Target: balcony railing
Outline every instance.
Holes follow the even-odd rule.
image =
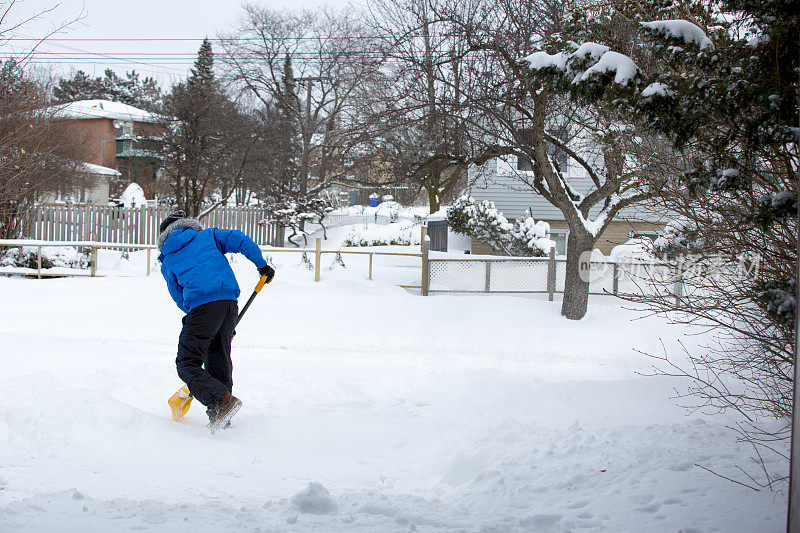
[[[144,139],[118,138],[116,141],[116,157],[120,159],[137,159],[154,161],[158,159],[158,141],[151,139]]]

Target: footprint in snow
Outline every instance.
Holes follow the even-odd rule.
[[[651,503],[653,504],[642,506],[635,509],[640,512],[649,514],[653,514],[658,511],[658,510],[661,506],[661,504],[657,503]]]
[[[567,505],[566,507],[569,509],[579,509],[585,507],[592,502],[590,501],[592,500],[578,500]]]

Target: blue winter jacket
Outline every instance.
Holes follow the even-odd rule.
[[[181,310],[187,313],[196,307],[209,302],[225,300],[237,300],[240,290],[237,281],[224,253],[242,253],[259,268],[263,267],[266,263],[258,246],[241,231],[211,228],[200,231],[179,223],[166,229],[167,235],[162,244],[159,260],[162,264],[161,271],[165,279],[171,296]]]

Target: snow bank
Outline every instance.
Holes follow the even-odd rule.
[[[635,260],[651,260],[655,259],[654,245],[651,239],[645,237],[630,239],[625,243],[620,245],[614,246],[609,255],[610,260],[616,262],[621,262]]]

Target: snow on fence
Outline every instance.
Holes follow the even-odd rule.
[[[128,244],[109,242],[75,241],[53,241],[18,239],[0,240],[0,275],[20,275],[40,278],[49,277],[101,277],[109,275],[122,276],[150,275],[159,252],[155,245]],[[302,254],[308,256],[313,266],[315,282],[321,281],[322,256],[326,254],[368,256],[368,279],[373,280],[373,266],[375,256],[422,258],[422,252],[407,252],[346,249],[322,249],[321,239],[316,238],[315,248],[281,248],[260,246],[263,253],[268,256],[275,253]],[[75,265],[56,264],[64,261],[52,261],[53,256],[70,256],[74,259],[83,256],[81,261],[73,261]],[[17,249],[21,257],[14,260],[4,259],[4,250]],[[399,285],[404,288],[420,289],[422,285]],[[64,254],[64,248],[75,251],[71,254]],[[16,265],[18,261],[24,262],[24,266]],[[47,261],[54,264],[47,267]]]
[[[553,293],[564,293],[566,273],[566,261],[555,257],[553,252],[549,258],[491,256],[456,256],[443,252],[430,251],[431,240],[427,233],[427,228],[423,227],[421,252],[404,252],[349,249],[322,249],[322,241],[317,237],[314,248],[261,248],[268,253],[306,254],[313,266],[315,282],[321,281],[322,255],[327,254],[368,256],[368,279],[373,280],[373,264],[375,256],[402,256],[421,258],[420,285],[400,285],[410,289],[420,289],[421,294],[457,292],[468,293],[548,293],[552,301]],[[15,274],[43,276],[87,276],[106,275],[102,268],[102,258],[97,254],[101,250],[127,250],[143,256],[137,262],[136,270],[140,270],[149,276],[155,257],[155,246],[148,244],[126,244],[111,242],[74,241],[52,242],[44,240],[0,240],[0,250],[14,248],[34,250],[28,267],[0,268],[0,274]],[[665,264],[632,262],[591,262],[590,294],[651,294],[655,291],[680,297],[683,291],[682,284],[674,269]],[[64,246],[86,249],[90,255],[87,268],[42,268],[43,248]]]
[[[164,206],[127,208],[110,206],[39,206],[34,209],[29,222],[24,229],[23,238],[45,241],[85,241],[148,245],[156,244],[159,224],[173,209]],[[201,220],[205,226],[231,229],[237,229],[247,233],[258,245],[283,246],[284,236],[284,229],[272,223],[262,223],[268,217],[265,208],[250,206],[218,206]]]
[[[427,265],[427,276],[423,283],[423,294],[442,292],[526,293],[549,293],[552,300],[553,293],[564,293],[566,276],[566,259],[556,259],[554,254],[548,258],[491,256],[467,256],[455,258],[450,254],[423,251],[423,263]],[[674,271],[667,265],[638,262],[592,262],[589,288],[591,294],[611,294],[615,295],[652,293],[656,291],[666,292],[666,287],[670,287],[670,293],[679,296],[682,290],[680,281],[676,281]]]

